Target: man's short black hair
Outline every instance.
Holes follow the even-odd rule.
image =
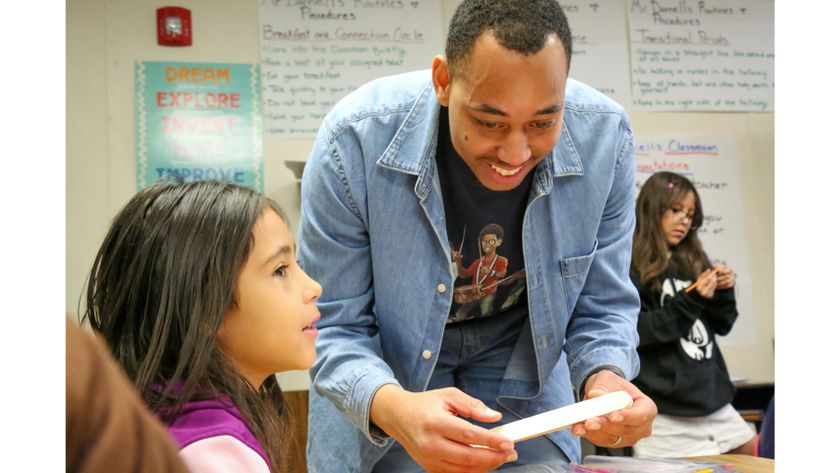
[[[506,48],[524,55],[528,55],[541,51],[550,33],[555,33],[563,45],[567,58],[567,66],[569,66],[572,52],[572,39],[567,19],[557,0],[464,0],[456,10],[450,22],[445,52],[449,66],[450,75],[454,75],[468,57],[478,37],[490,29],[497,41]]]

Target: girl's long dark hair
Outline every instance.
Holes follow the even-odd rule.
[[[639,273],[641,283],[655,292],[661,292],[660,276],[669,265],[669,259],[679,271],[690,274],[694,277],[698,276],[706,269],[712,266],[697,235],[697,230],[702,224],[704,216],[700,197],[691,181],[680,175],[669,172],[660,172],[651,176],[644,184],[639,193],[636,204],[636,224],[632,247],[632,267]],[[665,212],[686,197],[690,191],[694,194],[696,201],[696,210],[691,227],[683,240],[674,249],[669,249],[662,228],[662,217]]]
[[[283,396],[275,377],[271,375],[256,391],[220,350],[216,337],[224,317],[235,302],[236,279],[253,246],[252,229],[264,210],[272,210],[286,220],[277,203],[249,189],[231,184],[211,181],[185,183],[160,183],[141,191],[132,198],[114,219],[97,255],[88,279],[84,318],[106,338],[113,354],[132,380],[151,409],[162,414],[164,422],[171,423],[187,401],[229,396],[245,418],[248,425],[268,454],[273,471],[282,472],[292,436]]]

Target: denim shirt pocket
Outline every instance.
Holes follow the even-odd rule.
[[[598,246],[597,238],[590,252],[586,255],[569,257],[560,259],[560,268],[566,299],[567,307],[570,314],[572,313],[584,285]]]

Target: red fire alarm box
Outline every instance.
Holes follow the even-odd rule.
[[[192,44],[191,31],[191,14],[190,10],[180,7],[168,7],[157,8],[158,44],[166,46],[188,46]]]

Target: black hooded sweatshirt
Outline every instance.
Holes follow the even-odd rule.
[[[640,372],[634,383],[657,404],[659,413],[680,416],[698,417],[710,414],[733,401],[735,390],[716,340],[715,336],[729,333],[737,317],[734,288],[716,290],[713,298],[707,300],[695,291],[686,294],[685,289],[694,282],[690,275],[681,274],[670,266],[660,277],[662,291],[656,293],[641,284],[638,272],[631,270],[631,279],[639,292],[641,301],[641,308],[638,320]]]

